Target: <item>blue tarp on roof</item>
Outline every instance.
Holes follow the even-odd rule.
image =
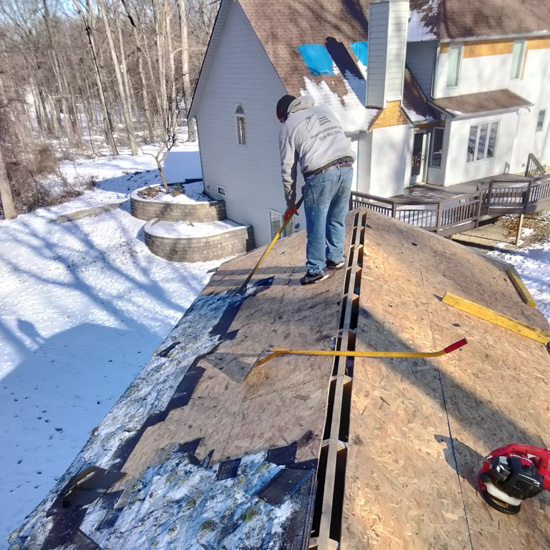
[[[334,74],[332,68],[333,62],[331,56],[323,45],[313,44],[305,44],[297,47],[303,59],[311,74],[316,75],[330,75]]]
[[[368,51],[368,42],[364,41],[365,42],[356,42],[351,44],[350,46],[360,62],[367,67]]]

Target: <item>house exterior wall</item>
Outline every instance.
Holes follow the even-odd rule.
[[[369,187],[368,193],[383,197],[389,197],[403,193],[404,188],[409,184],[411,173],[411,161],[413,138],[413,129],[407,125],[401,125],[376,129],[371,132],[371,148]]]
[[[449,130],[449,145],[447,151],[445,178],[445,185],[451,185],[499,174],[510,171],[510,162],[517,137],[518,114],[512,113],[465,119],[453,120],[448,124]],[[467,150],[470,128],[473,125],[496,121],[498,121],[499,125],[494,158],[471,162],[467,162]]]
[[[260,246],[271,242],[269,210],[274,210],[283,213],[286,208],[281,180],[278,141],[280,125],[275,116],[275,106],[277,101],[286,91],[251,27],[240,5],[234,2],[230,8],[211,62],[211,67],[201,100],[196,113],[205,190],[212,198],[224,200],[228,218],[242,224],[253,226],[256,244]],[[243,106],[245,117],[246,145],[238,145],[235,111],[239,103]],[[218,194],[218,186],[225,188],[225,195]]]
[[[390,2],[379,2],[370,4],[369,15],[369,37],[368,60],[367,97],[367,105],[374,107],[385,107],[386,99],[386,81],[388,33],[389,18],[390,6]]]
[[[445,171],[439,171],[444,178],[441,183],[447,185],[500,173],[505,170],[514,173],[524,173],[529,152],[535,154],[544,166],[550,164],[550,72],[550,38],[527,39],[520,79],[511,79],[513,39],[500,42],[479,41],[463,44],[459,86],[447,87],[447,77],[449,57],[448,43],[440,46],[434,85],[434,97],[438,98],[503,89],[509,89],[532,103],[532,107],[519,109],[519,112],[485,118],[484,120],[502,119],[495,159],[467,164],[465,151],[464,132],[468,133],[471,121],[453,121],[448,154],[451,162]],[[545,124],[541,132],[536,131],[539,110],[546,110]],[[429,169],[429,183],[437,183],[437,169]],[[504,132],[512,132],[509,136]]]
[[[437,42],[413,42],[407,44],[406,64],[416,79],[423,92],[428,96],[432,96],[432,84],[434,77],[436,53],[437,49]]]
[[[367,105],[377,107],[385,107],[387,101],[393,101],[400,100],[403,95],[403,88],[406,46],[407,42],[407,27],[409,11],[409,2],[397,0],[370,3],[369,12],[369,45],[368,56]]]

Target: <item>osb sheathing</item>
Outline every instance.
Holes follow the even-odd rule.
[[[401,107],[401,101],[393,101],[387,103],[385,108],[380,112],[372,124],[369,130],[375,130],[375,129],[408,124],[408,119]]]
[[[252,453],[298,442],[296,462],[318,458],[324,425],[328,386],[332,369],[332,359],[328,357],[303,357],[283,356],[256,368],[242,381],[243,375],[269,346],[303,349],[330,349],[332,339],[336,337],[340,316],[344,270],[340,270],[321,284],[301,286],[299,280],[305,273],[305,231],[278,242],[265,259],[253,280],[274,277],[273,285],[246,299],[228,329],[234,335],[197,363],[205,370],[187,405],[171,411],[166,419],[146,430],[122,469],[128,475],[115,489],[128,488],[139,475],[163,456],[162,450],[176,444],[202,438],[196,453],[201,460],[212,451],[212,463],[231,458],[238,458]],[[222,264],[202,294],[235,292],[247,277],[265,249],[260,249]]]
[[[425,550],[429,549],[534,550],[550,547],[550,496],[546,493],[524,503],[519,516],[505,516],[486,506],[477,492],[476,474],[483,457],[494,448],[513,442],[549,446],[550,409],[545,383],[550,374],[550,356],[543,345],[442,304],[441,297],[448,291],[544,330],[549,327],[538,310],[524,305],[501,265],[457,244],[369,211],[361,289],[357,348],[365,350],[427,351],[441,348],[465,336],[469,343],[461,350],[437,359],[364,359],[355,361],[343,522],[342,549]]]

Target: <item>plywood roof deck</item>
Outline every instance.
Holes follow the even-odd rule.
[[[519,516],[505,516],[488,507],[477,494],[476,474],[483,456],[495,448],[513,442],[549,446],[550,406],[547,399],[546,381],[550,374],[550,356],[543,345],[442,304],[441,297],[448,291],[541,329],[549,328],[539,311],[524,304],[505,273],[505,267],[448,240],[443,239],[369,211],[361,289],[357,348],[365,350],[437,350],[465,336],[470,343],[463,349],[438,359],[362,359],[355,362],[341,549],[469,549],[536,550],[550,547],[550,499],[548,493],[524,502]]]
[[[432,351],[466,336],[469,345],[440,359],[355,359],[351,381],[351,406],[339,548],[358,550],[495,550],[537,550],[550,547],[550,499],[547,493],[525,502],[519,516],[507,517],[489,508],[476,493],[476,473],[482,457],[494,448],[513,442],[549,446],[550,406],[546,399],[546,381],[550,374],[550,357],[543,345],[454,309],[440,301],[445,292],[453,293],[541,329],[549,328],[539,311],[524,304],[506,274],[504,266],[448,240],[368,210],[361,248],[361,268],[350,286],[357,320],[355,346],[358,351]],[[332,357],[283,356],[245,373],[269,345],[300,349],[330,349],[339,329],[346,269],[337,272],[322,284],[303,287],[298,281],[304,272],[305,231],[278,242],[263,263],[255,279],[274,277],[273,284],[227,312],[216,328],[224,336],[217,347],[196,360],[201,373],[186,403],[168,409],[153,423],[145,424],[119,468],[128,475],[110,490],[122,507],[130,506],[135,483],[166,460],[166,450],[193,442],[194,456],[210,464],[296,444],[296,462],[316,462],[321,453],[333,365]],[[260,249],[223,264],[203,292],[203,297],[235,291],[248,275],[264,250]],[[39,549],[28,535],[48,527],[46,503],[35,511],[21,531],[22,549]],[[307,521],[287,524],[295,549],[308,538]],[[117,461],[96,455],[95,462],[109,468]],[[352,236],[352,213],[347,220],[347,246]],[[82,528],[86,536],[95,537],[90,521]],[[311,506],[311,497],[305,491],[301,506]],[[129,525],[133,535],[140,532],[140,525]],[[178,346],[191,345],[178,335]]]

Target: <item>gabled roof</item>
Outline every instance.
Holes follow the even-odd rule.
[[[409,41],[434,39],[442,41],[462,39],[521,35],[539,33],[550,34],[550,11],[548,0],[411,0],[411,20],[409,24]]]
[[[433,104],[455,116],[507,110],[516,110],[522,107],[527,107],[533,105],[529,101],[507,89],[502,89],[493,91],[469,94],[438,99],[433,101]]]
[[[369,2],[356,0],[272,0],[268,2],[264,0],[240,0],[241,5],[273,65],[280,77],[288,92],[297,96],[304,87],[304,76],[316,83],[326,82],[340,97],[348,93],[339,76],[316,76],[309,73],[297,48],[305,44],[319,44],[325,46],[343,74],[347,71],[360,76],[350,44],[367,40]]]
[[[227,0],[222,1],[193,99],[190,116],[195,115],[211,65],[213,51],[216,47],[230,7],[235,1],[239,3],[288,93],[299,95],[311,83],[317,84],[323,94],[327,87],[341,99],[348,95],[354,103],[365,104],[365,78],[350,44],[368,41],[368,17],[371,0]],[[410,0],[410,15],[408,31],[408,41],[450,40],[474,38],[484,38],[542,33],[550,35],[550,10],[547,5],[550,0],[445,0]],[[316,44],[325,46],[337,66],[339,75],[314,75],[309,72],[297,48],[306,44]]]

